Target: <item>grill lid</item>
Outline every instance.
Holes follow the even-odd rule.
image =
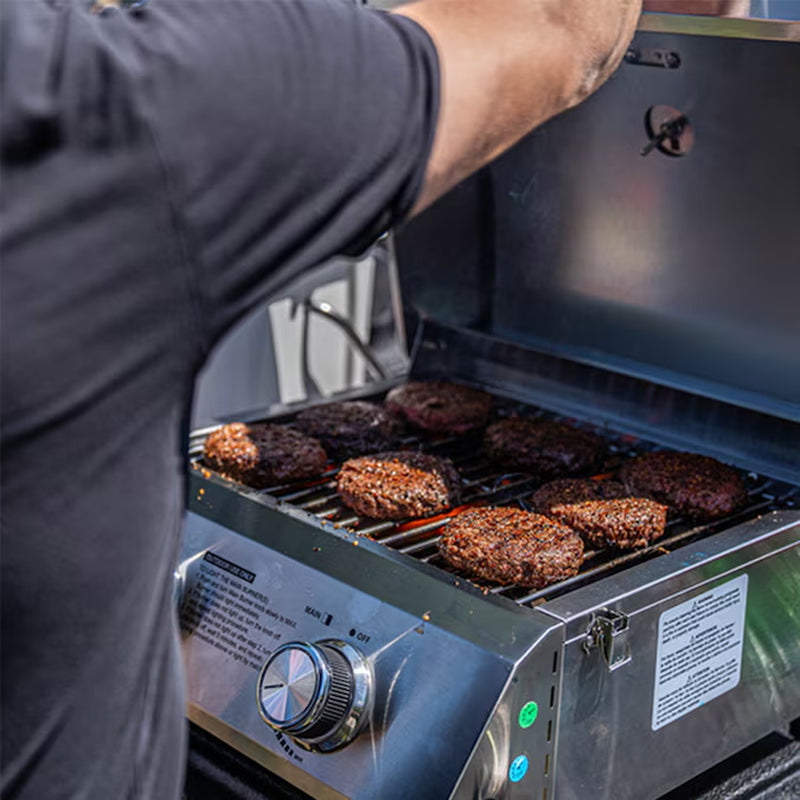
[[[771,26],[796,39],[800,23],[689,19],[667,14],[675,19],[649,18],[649,30],[638,30],[631,52],[670,54],[674,68],[655,67],[632,58],[589,100],[543,125],[476,177],[469,180],[399,232],[397,243],[404,301],[418,313],[446,325],[465,328],[562,357],[595,364],[657,384],[800,423],[800,333],[797,222],[800,215],[796,176],[800,174],[800,48],[793,42],[722,36],[722,30],[757,36]],[[651,109],[667,105],[684,115],[696,138],[690,150],[678,158],[656,150],[643,158]],[[700,24],[709,35],[695,35]]]

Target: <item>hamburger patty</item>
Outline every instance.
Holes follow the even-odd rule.
[[[204,448],[204,459],[206,464],[224,476],[255,488],[265,488],[288,481],[318,477],[326,467],[327,455],[321,444],[316,440],[286,426],[268,423],[248,425],[244,423],[231,423],[222,426],[207,437]]]
[[[530,500],[536,510],[573,528],[583,539],[585,543],[596,548],[611,546],[623,549],[631,549],[645,546],[665,532],[667,507],[649,499],[631,496],[622,483],[615,481],[598,481],[589,479],[567,478],[549,482],[533,493]]]
[[[385,398],[385,406],[393,413],[401,417],[415,427],[431,433],[446,435],[455,435],[462,434],[485,425],[488,420],[492,399],[490,395],[482,391],[458,384],[438,381],[429,382],[409,382],[392,389]]]
[[[564,478],[554,480],[542,485],[531,495],[529,499],[535,510],[541,513],[547,514],[552,506],[566,504],[572,504],[592,500],[605,500],[626,497],[630,494],[621,482],[610,480],[595,480],[587,478]]]
[[[634,458],[622,465],[619,476],[631,494],[648,497],[666,505],[673,511],[683,516],[697,520],[709,520],[725,516],[734,512],[747,502],[747,490],[743,480],[735,469],[707,456],[682,452],[650,452]]]
[[[484,448],[489,458],[499,466],[529,473],[539,480],[545,481],[560,477],[585,473],[598,466],[604,453],[604,444],[598,436],[579,430],[561,422],[546,420],[534,420],[512,417],[494,423],[487,428],[484,438]]]
[[[396,446],[402,424],[382,406],[375,403],[364,401],[345,401],[311,407],[300,412],[294,420],[295,427],[305,434],[319,440],[328,453],[338,461],[359,455],[389,450]]]
[[[570,528],[548,517],[514,508],[499,507],[471,509],[460,513],[445,526],[438,544],[439,552],[448,563],[475,576],[505,585],[513,584],[537,589],[576,574],[582,562],[584,547],[582,538]]]
[[[575,530],[587,544],[597,548],[609,546],[625,549],[632,549],[646,546],[664,533],[666,521],[667,507],[652,500],[639,497],[628,497],[619,499],[599,500],[590,500],[573,503],[552,505],[547,515]]]
[[[359,515],[377,519],[396,520],[429,516],[446,510],[459,502],[461,494],[461,478],[450,460],[416,452],[388,452],[350,459],[343,464],[338,475],[338,490],[344,503]]]

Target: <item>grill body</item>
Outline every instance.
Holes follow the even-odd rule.
[[[199,453],[205,432],[196,433],[180,592],[191,719],[214,736],[315,797],[382,798],[573,798],[656,798],[770,732],[787,728],[800,713],[800,536],[799,485],[782,478],[791,471],[778,459],[775,477],[742,468],[748,488],[748,505],[730,517],[704,525],[674,517],[662,538],[635,552],[588,551],[578,575],[539,590],[475,581],[445,565],[435,545],[447,516],[397,523],[358,518],[336,494],[335,466],[317,481],[254,490],[226,480],[205,468]],[[315,641],[343,639],[359,649],[375,670],[374,705],[366,732],[336,753],[316,753],[266,726],[257,710],[256,681],[268,654],[288,641]],[[477,374],[496,391],[493,413],[562,419],[602,435],[608,446],[607,468],[612,471],[629,456],[665,445],[607,426],[600,410],[566,418],[581,404],[582,386],[591,385],[591,403],[626,409],[610,396],[636,397],[646,384],[591,367],[570,362],[549,364],[563,390],[547,410],[519,400],[531,356],[539,363],[545,356],[463,331],[429,323],[417,349],[415,365],[419,376]],[[481,452],[480,437],[432,438],[412,435],[404,445],[452,458],[464,480],[464,504],[522,505],[537,485],[529,475],[497,472]],[[795,424],[771,419],[772,436],[788,447],[798,432]],[[710,609],[686,629],[673,630],[697,602]],[[662,428],[630,418],[626,429],[657,436]],[[663,409],[681,409],[681,393],[666,391]],[[291,424],[293,414],[284,410],[272,420]],[[502,361],[491,356],[497,346],[507,355]],[[740,425],[747,413],[731,409]],[[717,421],[727,412],[714,402]],[[762,448],[750,460],[763,465]]]
[[[194,505],[186,527],[183,600],[184,646],[190,689],[190,719],[228,744],[316,797],[418,798],[613,797],[656,797],[800,715],[800,640],[798,632],[800,553],[800,514],[794,511],[771,512],[536,605],[522,605],[406,556],[372,540],[303,519],[305,512],[277,510],[263,493],[234,492],[200,470],[193,476]],[[376,704],[368,731],[339,753],[323,754],[308,751],[265,725],[256,710],[256,675],[269,650],[288,640],[317,640],[331,635],[351,640],[372,661],[376,676]],[[732,651],[738,677],[724,693],[653,730],[661,619],[694,598],[723,595],[743,582],[741,649]],[[526,728],[519,717],[535,703],[536,719]],[[525,773],[515,781],[514,763],[525,757]],[[604,634],[598,620],[612,623]],[[720,621],[712,616],[703,629]]]

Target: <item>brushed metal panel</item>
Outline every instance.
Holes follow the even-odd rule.
[[[557,644],[548,646],[549,656],[563,641],[563,626],[557,620],[506,601],[494,601],[480,592],[457,588],[423,570],[410,568],[385,548],[360,537],[315,527],[260,504],[261,496],[239,496],[195,475],[192,482],[194,499],[184,532],[181,603],[190,718],[224,741],[315,796],[392,800],[449,798],[469,764],[468,782],[483,797],[506,780],[511,737],[493,759],[485,759],[486,724],[508,705],[499,702],[509,686],[519,685],[515,667],[557,631]],[[375,703],[368,729],[344,748],[330,753],[308,752],[288,737],[280,737],[261,720],[256,703],[256,680],[259,666],[277,646],[291,640],[339,638],[358,648],[375,668]],[[553,677],[542,690],[531,658],[522,687],[548,699]],[[496,724],[488,741],[499,742]],[[469,761],[477,747],[481,763]],[[526,752],[539,745],[522,744]],[[258,604],[240,600],[246,595]]]
[[[633,46],[679,53],[680,68],[669,69],[627,64],[590,100],[538,129],[493,166],[496,247],[495,332],[504,337],[549,343],[562,352],[589,355],[668,384],[680,386],[796,419],[800,408],[800,314],[800,240],[796,221],[800,218],[800,103],[800,48],[799,44],[639,31]],[[683,157],[640,153],[646,141],[643,121],[649,107],[666,103],[686,114],[696,135],[693,148]]]
[[[558,749],[559,767],[555,800],[581,800],[589,796],[603,800],[640,800],[657,797],[772,731],[783,728],[800,713],[800,562],[800,546],[795,528],[795,545],[767,555],[755,544],[751,563],[735,552],[730,557],[738,566],[729,571],[725,556],[697,565],[690,576],[681,573],[662,584],[657,602],[651,587],[629,593],[620,604],[628,610],[631,661],[614,671],[608,671],[597,650],[585,651],[582,637],[573,638],[566,647]],[[739,685],[655,731],[650,722],[653,708],[659,619],[666,610],[746,574],[748,586]]]
[[[197,630],[184,626],[183,652],[186,666],[191,718],[200,723],[209,717],[223,723],[216,732],[225,735],[230,728],[259,744],[266,765],[291,780],[298,766],[328,790],[349,798],[404,800],[413,784],[413,797],[435,799],[449,796],[511,672],[511,666],[493,655],[391,606],[198,517],[191,516],[187,547],[201,554],[210,548],[217,557],[244,567],[255,576],[252,586],[266,599],[254,625],[247,621],[242,636],[253,639],[265,658],[270,650],[289,640],[312,641],[333,636],[352,641],[372,663],[375,674],[375,704],[368,729],[342,750],[329,753],[311,752],[265,725],[256,708],[256,665],[239,657],[247,651],[234,648],[239,639],[235,610],[226,609],[226,600],[206,602]],[[223,580],[239,589],[247,584],[210,567],[192,551],[186,580],[189,594],[201,579],[197,569],[214,570],[205,584],[222,596]],[[414,784],[409,783],[408,764],[414,764],[418,777]],[[224,654],[214,641],[231,649]],[[321,611],[321,618],[308,611]]]
[[[751,18],[722,18],[714,17],[647,13],[643,15],[638,26],[640,31],[647,31],[721,37],[781,41],[800,41],[800,25],[793,21],[798,19],[798,11],[794,0],[783,0],[777,3],[772,0],[765,14],[763,9],[751,9]]]
[[[745,31],[772,29],[793,35],[800,24],[753,20],[689,20],[676,16],[658,27],[656,18],[634,38],[633,47],[677,52],[681,66],[670,69],[624,63],[610,81],[586,102],[541,126],[479,175],[461,185],[397,234],[404,303],[417,314],[572,358],[586,360],[629,375],[792,420],[800,419],[800,316],[796,311],[800,292],[800,148],[800,45],[795,41],[720,36],[718,28],[729,23]],[[661,103],[686,113],[695,134],[694,146],[685,156],[671,157],[656,151],[643,158],[646,112]]]

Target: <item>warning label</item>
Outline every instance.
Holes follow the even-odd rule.
[[[277,623],[294,628],[297,622],[276,612],[270,605],[270,598],[250,585],[256,575],[219,556],[204,558],[186,592],[181,609],[181,630],[186,635],[193,635],[225,654],[257,671],[283,633],[277,629]]]
[[[743,575],[735,579],[664,612],[659,621],[652,723],[652,729],[656,730],[681,717],[738,685],[741,669],[748,575]]]

